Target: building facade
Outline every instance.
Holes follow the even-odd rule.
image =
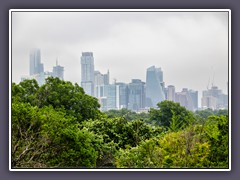
[[[170,84],[167,88],[167,100],[175,102],[175,86],[171,85]]]
[[[32,49],[30,52],[30,75],[32,75],[39,74],[44,72],[44,68],[42,63],[41,62],[41,53],[40,49]]]
[[[212,86],[211,89],[206,89],[208,90],[203,91],[201,102],[202,109],[206,109],[209,108],[213,110],[222,109],[228,109],[228,95],[222,93],[222,90],[218,89],[218,87],[216,86]]]
[[[64,80],[64,67],[59,65],[58,66],[58,61],[56,61],[56,66],[53,67],[53,72],[52,73],[53,77],[56,77],[62,80]]]
[[[132,81],[128,86],[128,108],[129,110],[138,111],[144,109],[146,109],[145,108],[146,102],[145,104],[146,98],[145,87],[145,83],[143,82],[139,79],[132,79]]]
[[[157,107],[157,104],[160,102],[165,100],[166,99],[164,91],[163,73],[161,69],[162,68],[155,68],[155,66],[152,66],[147,69],[146,80],[146,106],[149,107]]]
[[[93,53],[91,52],[83,52],[81,58],[81,85],[83,88],[86,94],[93,96],[94,96],[94,60]]]

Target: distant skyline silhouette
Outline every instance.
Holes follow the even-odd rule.
[[[228,12],[13,12],[12,21],[12,78],[13,82],[20,82],[21,76],[29,75],[29,57],[31,48],[39,48],[41,51],[41,61],[44,65],[44,71],[50,71],[56,62],[56,58],[58,58],[58,64],[64,67],[64,78],[65,80],[80,84],[81,80],[81,69],[80,58],[82,52],[93,52],[95,69],[103,73],[110,71],[110,84],[115,79],[119,82],[124,82],[129,83],[133,79],[140,79],[146,83],[146,74],[147,68],[154,65],[161,68],[163,72],[163,80],[166,85],[174,85],[177,91],[187,88],[199,91],[201,97],[201,91],[214,84],[227,93],[228,71]]]

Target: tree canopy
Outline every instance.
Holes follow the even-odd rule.
[[[229,160],[229,135],[228,111],[224,110],[214,111],[210,110],[198,111],[194,113],[189,111],[178,103],[170,101],[163,101],[158,104],[158,109],[151,108],[149,112],[145,113],[137,113],[126,109],[116,110],[111,110],[104,113],[99,110],[100,106],[97,99],[87,95],[79,85],[67,81],[63,81],[57,78],[48,78],[43,86],[39,86],[35,80],[25,80],[17,84],[12,82],[11,127],[11,164],[13,168],[123,168],[228,168]]]

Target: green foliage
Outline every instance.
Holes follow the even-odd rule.
[[[19,85],[18,85],[14,83],[12,85],[12,100],[15,101],[27,102],[33,105],[34,104],[36,103],[36,92],[38,91],[39,87],[36,80],[27,80],[20,82]]]
[[[104,113],[109,117],[107,118],[116,118],[114,117],[124,118],[131,121],[131,120],[142,119],[145,121],[148,121],[149,117],[149,114],[147,113],[141,112],[143,113],[137,113],[127,109],[123,108],[124,109],[116,110],[110,110]]]
[[[12,106],[12,166],[15,167],[95,167],[96,163],[97,155],[95,148],[101,141],[97,136],[85,129],[79,129],[79,124],[74,117],[68,116],[62,111],[57,111],[50,107],[39,108],[30,106],[30,104],[14,102]]]
[[[72,83],[67,81],[63,81],[58,78],[49,77],[46,81],[46,83],[40,87],[37,84],[36,80],[25,80],[17,85],[14,82],[12,85],[12,95],[13,99],[22,102],[27,102],[34,106],[42,107],[51,105],[54,108],[60,108],[66,110],[66,114],[76,117],[79,122],[85,120],[90,119],[94,119],[98,117],[100,113],[99,108],[100,106],[97,99],[93,97],[86,95],[81,87],[77,84],[73,85]]]
[[[208,164],[209,144],[206,142],[201,142],[200,138],[193,128],[190,128],[184,131],[167,133],[166,135],[159,139],[152,139],[143,142],[138,146],[131,149],[127,149],[125,150],[121,149],[118,154],[116,158],[116,163],[117,167],[122,168],[144,168],[148,167],[155,168],[191,168],[206,167]]]
[[[100,161],[99,166],[104,166],[104,164],[108,164],[109,165],[111,161],[111,165],[114,166],[114,155],[119,148],[135,147],[136,146],[142,141],[149,139],[162,133],[162,128],[149,125],[143,122],[143,120],[139,120],[129,121],[123,118],[114,118],[110,119],[105,117],[102,117],[102,118],[98,120],[86,121],[82,123],[82,126],[86,128],[95,134],[100,137],[103,137],[104,143],[108,145],[111,145],[111,149],[110,147],[107,148],[112,150],[113,151],[107,153],[102,151],[99,153],[103,155],[102,156],[99,160]],[[107,156],[112,158],[113,159],[108,158],[107,163],[104,162],[103,159],[106,159],[106,154],[107,154]]]
[[[214,115],[218,116],[222,115],[226,115],[224,116],[228,115],[228,110],[224,109],[216,110],[208,109],[204,109],[206,110],[197,110],[195,113],[195,114],[200,116],[201,118],[206,119],[210,116]]]
[[[120,149],[118,153],[116,155],[116,167],[119,168],[151,168],[160,167],[159,164],[160,155],[158,152],[158,143],[157,139],[154,138],[144,141],[143,140],[139,146],[125,149]]]
[[[11,145],[12,159],[12,167],[17,168],[88,168],[92,167],[147,168],[227,168],[229,151],[228,142],[228,110],[223,110],[213,111],[209,109],[202,111],[198,111],[194,114],[178,104],[171,101],[164,101],[158,104],[158,109],[150,109],[150,113],[137,113],[126,109],[116,110],[111,110],[104,114],[99,111],[99,105],[97,99],[85,94],[82,88],[76,84],[60,80],[57,78],[48,78],[43,86],[39,86],[35,80],[26,80],[18,84],[12,83],[12,115],[11,119],[12,123],[12,141]]]
[[[51,105],[55,108],[64,108],[68,114],[76,117],[79,122],[84,120],[97,118],[100,112],[99,109],[100,106],[97,99],[93,97],[86,95],[81,87],[77,84],[73,85],[71,82],[63,81],[57,78],[48,78],[43,86],[42,85],[37,93],[38,105],[40,107]]]
[[[228,163],[229,161],[228,156],[229,152],[229,148],[228,144],[229,140],[228,134],[229,130],[228,120],[228,116],[209,116],[208,119],[204,128],[206,136],[207,137],[211,147],[211,151],[209,159],[211,163],[210,167],[216,167],[220,168],[224,167],[228,167]]]
[[[194,121],[194,117],[193,114],[184,107],[180,106],[180,104],[179,103],[175,103],[172,101],[163,101],[157,104],[159,109],[155,109],[151,108],[150,111],[150,119],[151,121],[155,121],[156,123],[157,124],[164,127],[172,129],[175,131],[178,129],[180,130],[186,127]]]

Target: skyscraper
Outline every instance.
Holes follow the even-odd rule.
[[[64,67],[63,67],[59,65],[58,64],[58,60],[56,60],[56,66],[53,67],[53,74],[52,72],[53,76],[53,77],[57,77],[62,80],[64,80]]]
[[[147,107],[157,107],[157,103],[158,103],[166,99],[165,97],[164,88],[163,77],[163,73],[161,69],[162,68],[155,68],[155,66],[152,66],[147,69],[146,82],[146,99]]]
[[[223,91],[217,88],[219,87],[215,86],[212,86],[211,89],[208,89],[204,91],[203,91],[202,95],[203,94],[201,101],[202,105],[201,105],[203,109],[210,108],[214,110],[217,109],[227,109],[228,107],[228,101],[227,97],[229,96],[223,94],[222,92]]]
[[[189,110],[193,111],[195,110],[194,107],[194,103],[192,97],[189,92],[187,88],[183,88],[182,91],[183,92],[179,92],[175,93],[175,101],[181,103],[179,104]]]
[[[127,92],[129,93],[128,100],[128,109],[135,111],[138,111],[145,108],[146,93],[145,92],[145,83],[138,79],[132,79],[132,81],[133,82],[129,83],[128,88],[129,91]]]
[[[41,54],[40,49],[32,49],[30,53],[30,75],[32,75],[39,74],[44,72],[44,68],[42,63],[41,62]]]
[[[194,111],[198,110],[198,91],[190,90],[188,91],[190,96],[193,103],[193,109]]]
[[[109,72],[108,70],[107,74],[103,74],[99,71],[94,71],[94,96],[98,98],[104,96],[102,95],[103,89],[103,87],[107,85],[109,85]]]
[[[83,52],[81,58],[81,85],[83,88],[86,94],[93,96],[94,96],[94,60],[93,53],[91,52]]]
[[[128,107],[128,85],[125,83],[117,82],[116,84],[119,94],[119,106],[118,104],[119,109],[126,108]]]
[[[104,84],[104,85],[108,85],[109,84],[110,74],[109,76],[109,71],[108,69],[107,74],[103,74]]]
[[[167,88],[167,100],[172,101],[176,102],[175,101],[175,87],[173,85],[169,85]]]

